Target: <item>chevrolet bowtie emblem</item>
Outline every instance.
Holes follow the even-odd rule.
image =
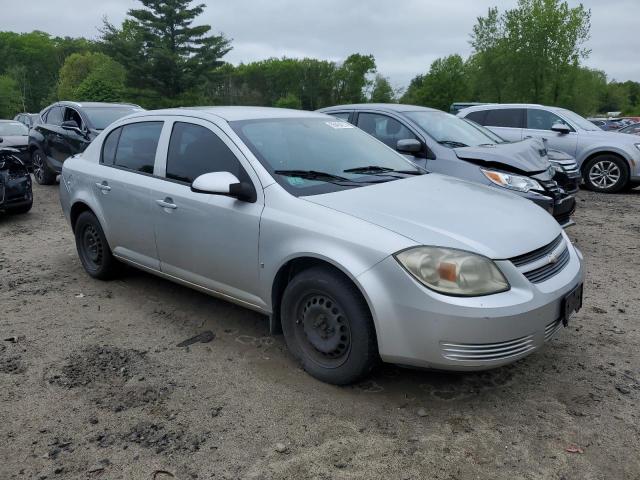
[[[557,263],[558,259],[558,258],[557,254],[553,253],[548,256],[548,262],[549,264],[553,264]]]

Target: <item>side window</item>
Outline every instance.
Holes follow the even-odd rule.
[[[473,121],[481,125],[486,125],[485,120],[485,119],[487,112],[486,110],[482,110],[478,111],[475,111],[470,113],[463,118]]]
[[[220,138],[209,129],[198,125],[176,121],[173,128],[170,140],[167,159],[166,178],[191,184],[194,179],[205,173],[218,172],[229,172],[233,174],[241,181],[249,181],[249,177],[234,154]]]
[[[103,141],[101,163],[108,165],[113,165],[115,160],[116,151],[118,144],[119,139],[122,131],[122,127],[119,127],[108,134],[108,135],[104,142]]]
[[[139,123],[134,123],[123,126],[120,135],[116,150],[114,165],[134,171],[151,174],[153,173],[156,153],[158,143],[163,124],[163,122],[141,122]]]
[[[370,113],[359,113],[357,126],[361,129],[383,142],[395,150],[398,140],[409,139],[417,139],[417,137],[406,127],[396,120],[385,115]]]
[[[562,124],[568,126],[573,132],[573,129],[567,123],[554,113],[545,110],[535,109],[527,109],[527,129],[546,130],[550,130],[554,124]]]
[[[54,106],[47,112],[46,117],[46,123],[53,125],[61,125],[63,118],[63,113],[61,107]]]
[[[82,128],[82,119],[80,115],[77,111],[72,108],[67,107],[64,109],[64,113],[63,120],[66,121],[74,121],[78,127],[78,128]]]
[[[523,123],[524,111],[523,109],[514,109],[506,108],[502,109],[488,110],[484,122],[485,126],[501,127],[520,128],[524,127]]]
[[[334,113],[329,113],[329,115],[340,119],[345,121],[349,121],[350,113],[351,112],[338,112]]]

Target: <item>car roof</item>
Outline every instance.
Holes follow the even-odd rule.
[[[59,101],[51,105],[64,106],[71,106],[79,108],[89,107],[93,108],[108,107],[132,107],[143,108],[138,105],[130,103],[120,103],[98,102],[85,102],[63,101]]]
[[[217,107],[203,106],[197,107],[187,107],[145,111],[126,118],[138,118],[142,116],[175,115],[179,115],[192,116],[204,118],[208,116],[213,116],[221,118],[227,121],[236,121],[260,119],[283,118],[326,118],[326,115],[319,113],[301,110],[267,107],[224,106]]]
[[[390,103],[362,103],[358,104],[346,104],[323,108],[318,110],[320,112],[330,112],[344,110],[365,110],[367,109],[391,112],[428,111],[441,111],[436,109],[422,106]]]

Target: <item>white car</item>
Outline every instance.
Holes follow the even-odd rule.
[[[517,141],[527,138],[540,138],[546,140],[550,148],[562,151],[574,157],[580,166],[585,184],[594,191],[612,193],[636,186],[640,184],[640,141],[637,136],[615,132],[605,131],[574,112],[563,108],[531,104],[487,104],[467,108],[459,112],[458,116],[466,118],[489,128],[506,140]]]

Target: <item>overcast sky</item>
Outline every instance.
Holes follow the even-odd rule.
[[[416,74],[425,72],[435,58],[453,53],[470,54],[469,35],[477,17],[485,14],[489,6],[497,6],[502,10],[513,7],[517,0],[204,0],[208,6],[196,23],[206,23],[233,40],[233,49],[224,59],[235,64],[274,56],[313,57],[340,61],[353,52],[374,54],[380,73],[391,78],[395,87],[406,86]],[[104,16],[117,25],[124,19],[127,10],[140,4],[131,0],[0,0],[0,29],[25,32],[37,29],[56,35],[95,37]],[[582,0],[583,4],[592,10],[591,40],[587,46],[593,50],[587,65],[606,71],[610,78],[640,81],[640,0]],[[569,0],[571,6],[579,5],[579,1]]]

